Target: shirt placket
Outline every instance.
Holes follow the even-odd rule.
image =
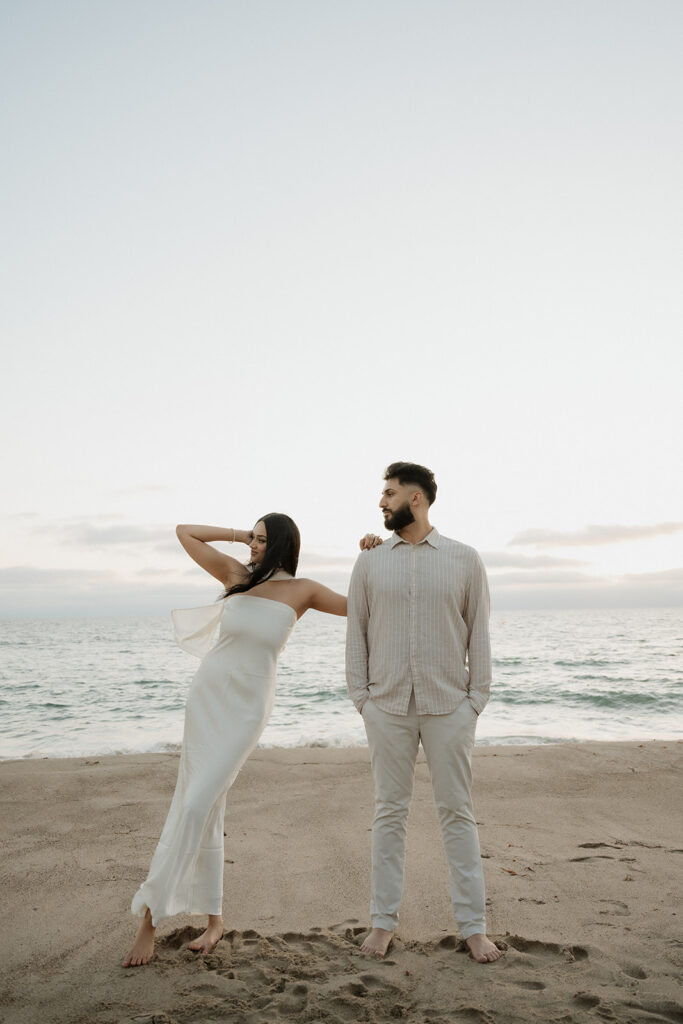
[[[418,656],[417,645],[418,628],[417,623],[417,599],[416,595],[417,587],[417,545],[411,545],[409,549],[409,651],[410,687],[415,696],[416,708],[418,701],[418,696],[416,690],[416,660]]]

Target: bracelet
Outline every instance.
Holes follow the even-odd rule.
[[[234,527],[233,529],[233,536],[232,540],[229,540],[228,543],[233,544],[236,538],[236,532]]]

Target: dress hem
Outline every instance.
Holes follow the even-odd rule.
[[[161,924],[173,917],[183,915],[222,916],[222,905],[218,910],[214,909],[179,909],[166,912],[156,915],[152,909],[147,903],[138,903],[134,900],[131,906],[131,914],[139,918],[144,918],[147,911],[149,908],[152,919],[152,926],[156,928]]]

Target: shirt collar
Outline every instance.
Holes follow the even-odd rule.
[[[439,532],[433,527],[429,534],[420,541],[417,546],[421,544],[427,543],[435,549],[439,549]],[[397,532],[393,532],[390,542],[392,549],[399,544],[408,542],[401,538]]]

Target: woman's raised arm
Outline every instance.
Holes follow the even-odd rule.
[[[253,535],[251,531],[201,525],[191,525],[181,524],[176,527],[176,533],[181,544],[193,560],[203,569],[222,583],[228,588],[246,577],[248,573],[244,565],[235,558],[225,554],[212,547],[208,541],[235,541],[249,545]]]

